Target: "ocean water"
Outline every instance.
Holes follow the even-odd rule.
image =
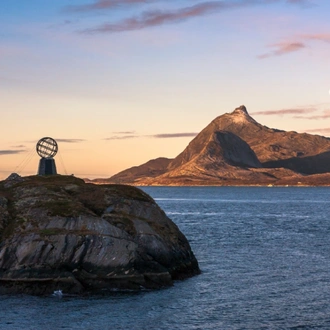
[[[195,329],[330,329],[330,188],[220,187],[143,187],[145,191],[150,194],[187,237],[199,262],[202,274],[184,281],[179,281],[167,289],[146,292],[116,292],[109,296],[74,297],[65,295],[61,298],[52,296],[42,297],[33,297],[21,295],[0,296],[0,329]]]

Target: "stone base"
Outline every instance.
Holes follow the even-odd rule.
[[[39,175],[56,175],[57,173],[56,169],[55,160],[52,158],[41,158],[39,163],[38,174]]]

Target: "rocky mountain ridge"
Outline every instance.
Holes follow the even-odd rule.
[[[330,139],[326,137],[304,133],[288,132],[263,126],[250,116],[245,106],[240,106],[230,113],[226,113],[216,118],[200,132],[176,158],[172,159],[160,158],[139,166],[123,171],[108,179],[102,179],[102,183],[113,182],[138,185],[277,185],[287,184],[292,185],[317,185],[330,185]],[[149,170],[150,164],[153,164],[153,171]]]

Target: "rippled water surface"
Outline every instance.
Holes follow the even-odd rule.
[[[330,188],[315,188],[199,187],[145,187],[145,191],[150,194],[187,237],[201,267],[202,274],[182,282],[176,282],[173,287],[158,291],[134,293],[118,293],[105,297],[62,297],[0,296],[0,329],[190,329],[330,329]]]

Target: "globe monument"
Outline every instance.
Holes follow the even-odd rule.
[[[39,162],[38,175],[56,175],[57,173],[56,168],[55,161],[53,157],[57,154],[58,150],[58,146],[56,141],[53,139],[49,137],[43,137],[37,142],[36,146],[36,150],[38,154],[41,158]]]

